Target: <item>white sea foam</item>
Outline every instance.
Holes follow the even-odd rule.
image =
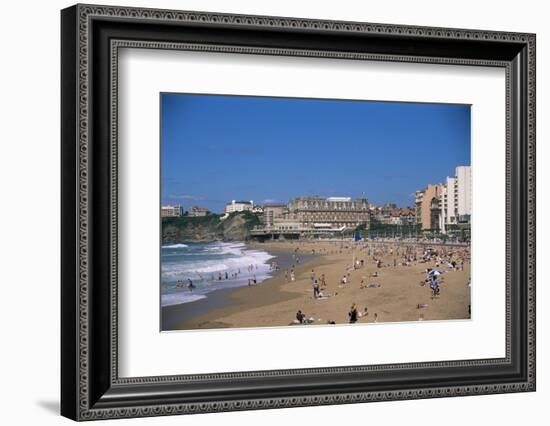
[[[167,249],[183,248],[187,248],[188,246],[189,245],[179,243],[181,244],[177,244],[167,245],[162,246],[162,248]]]
[[[161,253],[162,301],[163,306],[186,303],[206,297],[205,295],[217,289],[247,285],[249,279],[254,278],[259,283],[268,278],[270,274],[269,260],[274,257],[265,251],[250,249],[243,243],[214,242],[216,243],[191,243],[185,247],[179,247],[169,252]],[[193,292],[185,291],[186,289],[177,287],[177,281],[182,280],[186,288],[188,279],[192,280],[195,286]]]
[[[206,251],[213,254],[223,255],[228,254],[237,256],[241,256],[246,248],[245,243],[229,243],[221,242],[209,247],[205,248],[205,252]]]
[[[240,270],[244,274],[250,265],[260,268],[264,270],[269,267],[265,263],[274,256],[266,252],[258,250],[248,250],[243,243],[218,243],[214,246],[203,249],[216,258],[199,261],[188,261],[176,263],[163,263],[162,268],[162,275],[165,277],[182,277],[187,274],[198,274],[234,272]]]

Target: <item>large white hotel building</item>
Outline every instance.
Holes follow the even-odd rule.
[[[446,183],[442,187],[440,203],[440,218],[439,223],[440,231],[445,233],[448,227],[451,226],[470,223],[472,210],[471,205],[472,192],[471,183],[471,166],[457,166],[455,172],[455,177],[447,177]]]
[[[455,170],[455,177],[447,177],[445,183],[439,184],[430,184],[423,190],[416,191],[416,217],[417,223],[421,225],[421,229],[427,231],[438,231],[444,233],[451,229],[470,224],[472,209],[471,166],[458,166]]]

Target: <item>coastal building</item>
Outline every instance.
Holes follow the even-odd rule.
[[[442,193],[443,185],[441,184],[430,184],[423,190],[416,191],[415,195],[416,223],[420,225],[423,231],[438,231],[440,228],[439,216],[441,211],[440,204],[440,198]]]
[[[206,216],[210,214],[210,211],[206,208],[196,206],[192,206],[192,207],[188,212],[188,216],[193,217],[201,217]]]
[[[284,217],[288,210],[287,205],[285,204],[265,204],[263,207],[263,212],[262,221],[265,226],[273,226],[276,220],[279,220]]]
[[[264,207],[260,205],[256,205],[252,208],[251,212],[257,214],[263,214],[264,212]]]
[[[389,221],[388,223],[392,225],[398,225],[402,226],[409,225],[414,225],[416,220],[415,217],[415,210],[408,208],[398,208],[400,209],[393,210],[390,215]]]
[[[471,166],[460,166],[456,168],[456,180],[457,202],[457,207],[458,223],[469,223],[471,215]]]
[[[429,230],[434,231],[441,231],[440,225],[441,207],[440,202],[440,198],[434,196],[431,200],[429,207]],[[442,191],[443,185],[438,185],[440,194]]]
[[[393,225],[400,225],[402,224],[401,217],[401,213],[399,210],[395,210],[391,212],[388,219],[388,224]]]
[[[401,225],[411,225],[415,224],[416,220],[415,215],[415,210],[410,208],[404,208],[400,209],[400,215]]]
[[[286,239],[309,238],[316,236],[341,236],[348,232],[353,232],[357,226],[364,225],[368,230],[370,226],[371,208],[366,198],[336,197],[303,196],[292,199],[288,204],[267,204],[263,206],[262,225],[254,227],[250,236],[261,240],[270,239]]]
[[[374,220],[381,223],[382,219],[381,211],[380,207],[374,206],[375,205],[370,205],[369,208],[371,221]]]
[[[440,229],[444,233],[451,229],[455,229],[459,226],[469,225],[471,216],[471,166],[457,166],[455,172],[455,177],[447,177],[446,183],[443,190],[441,201]]]
[[[253,202],[252,200],[248,201],[240,201],[232,200],[231,202],[226,204],[225,209],[225,213],[230,214],[236,212],[248,211],[252,211],[253,207],[254,207]]]
[[[456,225],[456,206],[457,202],[456,179],[447,176],[446,183],[443,188],[442,192],[441,201],[440,200],[441,206],[440,227],[441,231],[445,233],[448,227]]]
[[[441,184],[430,184],[423,190],[416,191],[416,222],[421,225],[421,229],[427,231],[437,231],[442,233],[446,233],[451,230],[461,227],[469,226],[471,217],[471,166],[458,166],[455,170],[455,176],[446,178],[445,183]]]
[[[365,198],[352,199],[351,197],[328,197],[306,196],[292,199],[288,205],[288,211],[285,215],[287,219],[295,220],[304,227],[309,228],[315,228],[315,225],[321,224],[326,227],[328,226],[333,229],[344,228],[352,228],[362,225],[370,227],[370,212],[368,200]]]
[[[266,228],[270,229],[270,230],[283,233],[288,232],[296,232],[303,231],[304,229],[303,225],[299,222],[293,219],[288,218],[284,217],[278,217],[273,223],[272,225],[266,225]]]
[[[413,225],[416,223],[415,210],[414,208],[400,208],[394,207],[396,204],[387,204],[380,207],[371,207],[371,219],[376,220],[379,224],[386,225],[394,225],[398,226]],[[390,211],[388,207],[393,208]]]
[[[161,217],[181,217],[183,214],[183,207],[180,205],[161,205]]]
[[[379,223],[385,225],[392,225],[399,224],[399,211],[395,203],[386,203],[380,206],[374,206],[370,205],[369,208],[371,212],[371,218],[375,220]]]
[[[397,209],[397,205],[394,203],[385,203],[380,207],[380,211],[383,217],[388,218],[390,218],[393,212]]]

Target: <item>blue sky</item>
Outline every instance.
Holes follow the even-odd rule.
[[[161,203],[181,204],[186,208],[197,205],[221,212],[225,203],[233,199],[252,200],[256,203],[287,202],[290,198],[305,195],[367,197],[374,204],[393,202],[402,207],[414,204],[414,192],[430,183],[443,182],[446,176],[453,176],[456,165],[470,165],[470,106],[461,105],[327,100],[209,95],[161,94]]]

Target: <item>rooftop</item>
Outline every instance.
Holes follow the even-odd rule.
[[[355,200],[351,197],[333,197],[335,196],[327,197],[318,196],[314,195],[316,196],[301,196],[293,198],[293,200],[316,201],[342,202],[350,202]],[[366,197],[362,196],[364,197],[356,198],[355,201],[366,201]]]
[[[240,200],[233,200],[230,202],[226,203],[227,205],[236,204],[243,204],[252,205],[253,203],[252,201]]]

